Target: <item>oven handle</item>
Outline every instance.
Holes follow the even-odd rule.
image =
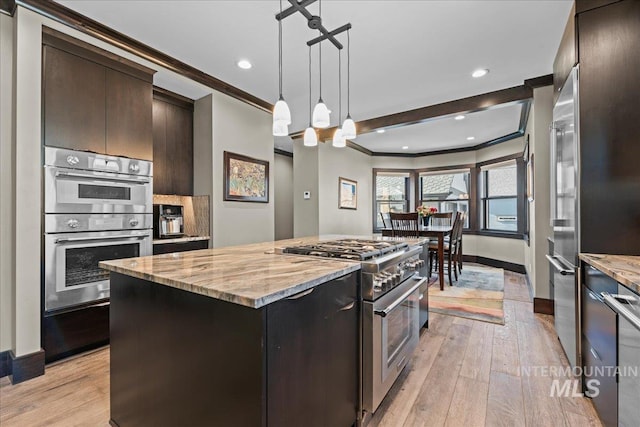
[[[115,236],[107,236],[85,237],[61,238],[55,239],[55,243],[74,242],[91,241],[102,240],[125,239],[131,239],[129,238],[137,239],[141,239],[148,238],[148,235],[119,235]]]
[[[144,184],[148,184],[151,182],[149,180],[144,178],[136,179],[119,178],[115,177],[107,177],[92,175],[88,175],[79,173],[67,172],[62,172],[58,171],[60,172],[56,172],[56,177],[67,177],[78,178],[88,180],[99,180],[111,182],[122,183]]]
[[[427,277],[418,278],[416,277],[415,279],[420,281],[414,285],[406,292],[403,294],[396,300],[384,309],[382,310],[375,310],[374,313],[382,317],[385,317],[398,306],[403,302],[414,292],[426,281],[427,281]]]

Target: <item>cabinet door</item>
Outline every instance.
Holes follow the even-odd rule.
[[[153,103],[153,194],[172,194],[171,179],[169,175],[172,163],[167,161],[167,143],[166,130],[167,110],[166,108],[167,104],[154,98]]]
[[[43,78],[44,130],[44,145],[79,150],[85,150],[101,153],[105,153],[105,73],[106,69],[102,66],[50,46],[44,46],[43,50],[44,72]]]
[[[106,74],[106,148],[107,154],[147,160],[153,160],[152,104],[152,84],[120,72],[107,69]]]
[[[358,318],[361,312],[356,274],[351,274],[316,287],[311,292],[307,291],[267,306],[267,413],[269,426],[350,426],[356,421],[357,407],[359,352]]]
[[[172,194],[185,195],[193,195],[193,115],[192,111],[188,110],[166,102],[166,151],[167,155],[166,164],[172,188]]]

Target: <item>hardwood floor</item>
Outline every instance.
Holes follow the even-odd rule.
[[[525,367],[568,366],[567,362],[553,329],[553,317],[533,313],[531,300],[523,275],[505,272],[505,326],[432,313],[429,328],[421,333],[420,346],[373,418],[370,426],[509,426],[601,426],[589,398],[549,397],[553,379],[565,379],[559,375],[545,376],[522,372]],[[17,385],[11,385],[6,377],[0,380],[0,423],[3,427],[18,426],[109,426],[109,348],[104,348],[48,367],[45,375]]]

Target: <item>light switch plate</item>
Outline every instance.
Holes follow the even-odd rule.
[[[303,198],[305,199],[309,199],[311,198],[311,194],[310,191],[304,191],[303,194]]]

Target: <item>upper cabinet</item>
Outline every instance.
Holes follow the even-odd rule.
[[[193,101],[176,94],[157,88],[155,88],[153,98],[153,150],[154,172],[154,194],[164,194],[193,195]]]
[[[153,160],[152,115],[152,80],[154,71],[56,31],[43,26],[43,127],[44,145],[149,160]]]

